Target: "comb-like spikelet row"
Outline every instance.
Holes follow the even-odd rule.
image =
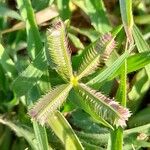
[[[67,38],[65,28],[65,26],[62,21],[58,20],[58,21],[53,23],[52,28],[48,31],[47,36],[48,44],[48,48],[51,59],[55,66],[56,71],[57,71],[62,78],[66,81],[69,81],[72,76],[73,76],[71,64],[71,55],[70,50],[68,46]]]
[[[104,35],[101,37],[99,44],[101,44],[96,46],[100,47],[98,48],[102,50],[100,57],[100,67],[103,66],[108,59],[110,55],[116,46],[116,43],[114,39],[110,33],[108,33]]]
[[[131,115],[128,109],[123,107],[120,105],[115,101],[107,97],[101,93],[94,90],[90,88],[83,84],[80,84],[78,88],[78,93],[82,96],[84,101],[86,101],[87,106],[91,109],[98,115],[107,121],[111,124],[113,125],[116,124],[118,126],[124,127],[126,124],[126,122],[130,116]]]
[[[82,60],[83,60],[81,63],[80,68],[78,72],[78,78],[81,79],[83,77],[88,75],[92,73],[96,70],[99,65],[99,57],[100,57],[97,51],[92,47],[90,47],[85,55],[84,55]]]
[[[82,59],[78,72],[78,78],[81,79],[83,77],[95,72],[96,69],[101,66],[101,64],[105,62],[108,58],[115,46],[116,45],[114,40],[110,33],[104,35],[98,40],[97,40],[95,44],[91,46],[89,46],[83,55]]]
[[[29,114],[32,118],[36,119],[42,126],[45,123],[48,117],[49,116],[59,107],[60,107],[65,100],[69,92],[72,87],[72,85],[70,84],[64,84],[66,85],[61,85],[50,91],[48,93],[38,100],[37,104],[36,102],[35,105],[29,110]]]

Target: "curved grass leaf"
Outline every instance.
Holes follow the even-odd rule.
[[[71,33],[68,33],[68,36],[71,41],[76,48],[80,49],[84,49],[84,46],[78,37]]]
[[[147,74],[145,69],[140,70],[134,77],[134,80],[132,80],[132,86],[129,92],[128,93],[128,107],[131,109],[133,114],[139,109],[140,106],[141,108],[141,102],[142,102],[144,97],[148,91],[150,86],[150,82],[149,82]]]
[[[38,141],[37,144],[38,144],[38,148],[41,150],[50,150],[50,148],[48,142],[46,131],[45,127],[43,127],[37,123],[38,122],[33,121],[33,126],[36,140]]]
[[[108,58],[115,46],[115,42],[113,36],[112,38],[111,34],[106,34],[103,36],[93,44],[89,46],[85,52],[83,54],[82,58],[77,75],[79,79],[92,73],[99,67],[105,63],[105,62]]]
[[[71,13],[69,5],[69,0],[64,0],[66,1],[62,0],[57,0],[57,5],[59,12],[59,14],[63,21],[64,20],[65,22],[66,19],[70,19]]]
[[[11,60],[7,52],[0,43],[0,63],[5,71],[6,71],[9,77],[13,77],[14,78],[17,74],[17,70],[16,70],[14,62]]]
[[[150,116],[149,118],[150,111],[150,107],[148,107],[142,110],[136,114],[135,113],[134,117],[131,118],[128,123],[130,127],[132,127],[144,125],[150,122]]]
[[[129,55],[132,50],[133,50],[134,46],[132,46],[128,49],[130,50],[125,51],[116,61],[115,60],[113,64],[108,67],[103,71],[95,77],[88,82],[86,83],[89,85],[95,87],[99,86],[99,85],[101,82],[106,80],[119,69],[125,60],[127,58],[128,58]]]
[[[79,84],[79,86],[75,89],[78,91],[79,95],[83,97],[83,99],[86,103],[88,108],[89,107],[101,118],[102,118],[107,121],[111,124],[113,125],[122,126],[122,127],[126,125],[125,121],[129,119],[127,118],[131,115],[128,109],[123,107],[113,100],[108,98],[104,95],[99,92],[96,91],[90,88],[83,84]]]
[[[48,122],[49,126],[53,129],[54,132],[59,138],[63,143],[65,145],[65,149],[68,150],[82,150],[84,149],[81,144],[78,138],[69,124],[63,115],[58,111],[57,111],[50,117],[48,117]]]
[[[120,7],[121,15],[124,27],[127,37],[130,43],[134,42],[133,41],[132,32],[133,21],[132,8],[132,0],[119,0],[120,4]]]
[[[32,132],[29,130],[21,127],[21,126],[14,123],[10,121],[6,120],[1,117],[0,118],[0,123],[7,126],[17,134],[17,136],[22,137],[24,137],[28,143],[29,143],[33,150],[38,150],[37,144],[35,138],[34,133],[33,135],[33,130]]]
[[[94,133],[80,132],[76,131],[76,133],[82,142],[82,140],[83,140],[89,143],[93,143],[92,144],[100,147],[102,145],[107,145],[107,144],[109,137],[110,134],[106,132],[107,133],[99,133],[101,134]],[[134,141],[138,142],[139,140],[137,139],[138,135],[141,135],[138,133],[143,133],[148,136],[149,136],[150,132],[149,133],[150,125],[150,124],[146,124],[146,125],[141,126],[129,129],[124,131],[124,146],[128,145],[129,144],[130,144],[130,149],[134,148],[131,145]],[[126,150],[125,146],[124,149]],[[136,144],[137,146],[137,143]]]
[[[20,11],[22,17],[26,24],[27,36],[28,40],[28,44],[32,42],[30,41],[31,39],[33,43],[31,44],[34,44],[35,50],[34,52],[35,54],[36,57],[41,50],[42,50],[43,46],[41,39],[40,34],[38,30],[38,27],[36,23],[35,15],[33,10],[32,5],[30,0],[17,0],[17,4]]]
[[[128,73],[139,70],[140,69],[144,67],[150,63],[150,52],[143,52],[141,53],[135,54],[128,57],[127,60],[127,73]],[[121,73],[121,69],[122,68],[118,69],[118,71],[110,77],[111,79],[115,77]]]
[[[54,22],[51,29],[47,31],[49,32],[47,34],[48,48],[48,52],[56,70],[62,78],[66,81],[70,81],[70,80],[73,75],[72,71],[70,55],[70,51],[68,45],[65,31],[65,27],[64,23],[60,20],[56,20],[58,21],[54,21]]]
[[[138,28],[134,25],[133,28],[133,35],[135,42],[136,45],[139,52],[142,53],[140,52],[150,51],[150,48],[148,44],[144,39],[141,32],[140,32]],[[150,81],[150,70],[149,72],[150,68],[150,64],[146,66],[145,67],[146,71],[149,78]]]
[[[56,109],[60,107],[65,100],[68,94],[72,87],[72,85],[70,84],[65,84],[63,85],[58,86],[54,89],[49,91],[48,93],[38,100],[37,104],[36,102],[35,104],[29,111],[29,115],[33,118],[37,120],[41,125],[45,125],[43,124],[47,121],[48,117],[52,115],[56,110]]]

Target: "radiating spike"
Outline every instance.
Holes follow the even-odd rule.
[[[34,106],[30,109],[29,108],[29,112],[28,114],[34,119],[35,119],[40,122],[41,125],[43,125],[46,121],[49,115],[52,115],[53,111],[54,113],[56,109],[62,105],[62,104],[65,100],[69,92],[72,87],[72,85],[70,84],[64,84],[66,85],[61,85],[52,90],[51,90],[45,95],[36,102]]]
[[[82,96],[84,101],[86,101],[86,104],[92,109],[90,110],[94,110],[96,114],[97,114],[101,117],[106,120],[113,125],[124,127],[126,124],[126,122],[131,115],[130,111],[126,108],[122,107],[118,102],[114,101],[114,100],[107,97],[101,93],[88,87],[84,84],[80,83],[78,89],[79,94]]]
[[[52,25],[51,29],[48,30],[47,34],[48,48],[48,52],[52,62],[53,62],[54,66],[56,70],[63,79],[68,82],[73,75],[71,63],[71,55],[70,50],[68,46],[68,43],[65,26],[63,22],[59,19],[59,20],[54,21],[54,23],[52,23]]]
[[[78,76],[80,80],[83,77],[93,73],[100,67],[104,65],[106,61],[109,57],[112,51],[115,47],[115,42],[111,34],[110,33],[106,33],[108,34],[103,35],[100,39],[95,42],[95,45],[93,45],[89,46],[83,55],[78,72]]]

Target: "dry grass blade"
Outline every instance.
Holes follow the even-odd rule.
[[[40,25],[41,25],[46,22],[58,16],[58,12],[57,12],[56,8],[52,7],[47,7],[49,8],[46,8],[40,11],[35,14],[37,24]],[[25,28],[25,24],[24,22],[20,22],[16,24],[10,28],[2,31],[1,34],[4,34],[15,31]]]

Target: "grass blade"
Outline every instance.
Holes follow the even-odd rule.
[[[34,53],[36,53],[33,56],[34,59],[36,55],[42,50],[43,46],[41,39],[40,34],[38,30],[38,27],[36,23],[34,12],[32,8],[31,1],[29,0],[17,0],[17,4],[20,11],[22,17],[26,24],[26,27],[28,40],[29,42],[31,38],[32,39],[34,43],[35,49],[36,49]]]
[[[144,67],[150,63],[150,52],[143,52],[139,53],[132,55],[127,58],[127,73],[130,73],[138,70]],[[112,79],[120,74],[121,74],[122,71],[120,67],[117,72],[114,73],[116,74],[111,75],[110,78]]]
[[[107,80],[110,76],[112,74],[119,69],[119,68],[123,63],[125,59],[129,56],[130,52],[133,48],[132,46],[132,48],[122,54],[112,65],[108,67],[102,72],[88,82],[87,84],[94,87],[99,86],[99,84],[103,81]]]
[[[10,121],[6,120],[1,117],[0,118],[0,123],[7,126],[17,134],[17,136],[22,137],[24,137],[28,143],[29,143],[33,150],[38,150],[37,143],[36,145],[35,137],[33,133],[33,132],[30,131],[21,127],[22,126],[17,125],[14,123]]]
[[[48,143],[47,135],[46,132],[45,127],[43,127],[37,123],[38,122],[33,121],[33,125],[35,134],[35,137],[37,141],[38,147],[40,150],[49,150],[50,149]]]
[[[121,15],[124,27],[128,40],[130,43],[133,43],[132,31],[133,23],[132,7],[132,0],[119,0],[120,4],[120,7]]]
[[[136,45],[138,50],[140,53],[143,52],[150,51],[150,48],[148,44],[144,39],[141,33],[138,28],[134,25],[133,28],[133,35],[135,42]],[[148,66],[145,66],[146,71],[149,78],[150,81],[150,70],[149,72],[150,68],[150,65],[146,65]]]
[[[17,74],[17,70],[16,70],[14,62],[11,60],[7,52],[0,43],[0,63],[5,71],[6,71],[9,77],[13,77],[14,78]]]
[[[150,82],[149,82],[147,74],[145,69],[143,69],[137,73],[134,77],[134,80],[132,82],[132,86],[130,92],[128,93],[128,97],[129,101],[128,102],[128,106],[132,111],[133,115],[139,108],[140,106],[141,108],[141,102],[142,102],[144,97],[148,91],[150,86]]]
[[[70,19],[71,13],[70,9],[69,8],[69,0],[64,0],[66,1],[62,0],[57,0],[57,5],[59,10],[59,14],[63,21],[67,20],[65,19]],[[64,6],[65,6],[65,7],[64,8]]]
[[[56,111],[52,116],[48,118],[48,122],[49,126],[53,129],[54,132],[59,138],[63,143],[65,145],[65,149],[68,150],[82,150],[84,149],[81,144],[78,138],[69,124],[63,115],[58,111]]]

